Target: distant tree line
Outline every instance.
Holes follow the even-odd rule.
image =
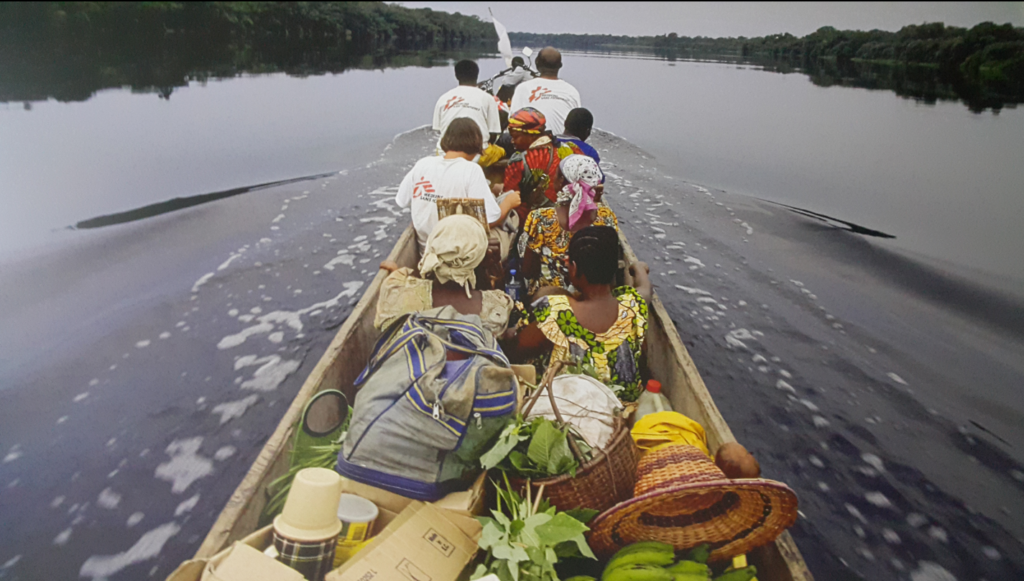
[[[880,31],[851,31],[825,27],[803,37],[781,34],[752,38],[727,38],[687,37],[673,33],[656,36],[640,36],[510,33],[512,43],[537,47],[549,45],[568,50],[647,52],[667,59],[720,57],[764,64],[772,70],[788,71],[794,68],[813,75],[821,73],[820,84],[842,84],[844,78],[854,85],[874,88],[886,78],[892,80],[893,86],[884,87],[913,97],[922,91],[901,92],[899,87],[905,87],[908,78],[915,77],[914,87],[922,86],[922,73],[880,73],[879,66],[932,68],[938,94],[958,95],[976,110],[1024,101],[1024,28],[985,22],[968,29],[936,23],[906,26],[896,32]],[[869,83],[860,78],[863,73],[871,78]]]
[[[0,101],[45,99],[84,100],[101,88],[129,85],[139,91],[157,90],[164,97],[190,80],[236,75],[241,72],[262,73],[280,71],[300,75],[340,72],[353,67],[382,67],[394,61],[409,63],[409,51],[462,52],[494,51],[497,38],[492,24],[471,16],[375,2],[0,2]]]

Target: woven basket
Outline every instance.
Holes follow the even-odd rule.
[[[575,478],[568,474],[546,479],[530,481],[531,496],[535,496],[542,487],[544,496],[560,511],[582,508],[588,508],[603,511],[633,496],[639,452],[624,421],[620,418],[607,448],[577,469]],[[521,491],[526,487],[526,479],[509,476],[510,483]]]
[[[585,508],[603,511],[633,496],[636,481],[637,465],[640,455],[625,421],[620,417],[615,419],[613,434],[605,449],[596,452],[595,457],[578,467],[575,478],[568,474],[550,478],[530,481],[532,498],[541,493],[554,506],[563,511],[578,508]],[[566,363],[561,361],[551,363],[543,379],[540,387],[524,410],[524,415],[528,414],[537,398],[546,390],[551,400],[552,409],[560,423],[564,424],[551,391],[552,381]],[[525,489],[527,480],[509,475],[510,483],[521,491]],[[580,459],[579,451],[570,438],[571,449],[576,458]]]

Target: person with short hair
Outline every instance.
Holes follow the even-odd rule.
[[[491,143],[501,131],[497,102],[494,97],[476,86],[479,73],[479,66],[471,60],[462,60],[455,64],[455,70],[458,86],[444,93],[438,100],[435,106],[432,127],[443,136],[453,120],[460,118],[470,118],[477,124],[484,143]],[[444,151],[438,143],[438,149]]]
[[[563,133],[555,137],[561,143],[571,143],[584,155],[591,157],[600,164],[600,155],[595,148],[585,142],[591,134],[594,121],[592,113],[587,109],[579,107],[570,111],[565,120]]]
[[[545,366],[551,361],[563,360],[595,367],[603,383],[625,387],[620,397],[627,401],[634,401],[642,390],[639,362],[647,328],[648,306],[652,291],[645,263],[634,263],[629,269],[635,278],[636,288],[625,286],[612,289],[618,265],[619,246],[617,230],[608,226],[590,226],[575,233],[569,245],[569,279],[578,292],[578,297],[563,295],[544,296],[532,303],[531,322],[503,347],[514,361],[524,361],[541,355]]]
[[[474,198],[484,200],[487,222],[495,227],[503,223],[509,212],[520,204],[518,190],[506,195],[500,204],[495,199],[481,167],[472,160],[482,152],[483,144],[478,125],[471,118],[457,118],[452,121],[440,141],[444,156],[430,156],[420,159],[408,173],[401,183],[395,198],[396,204],[402,208],[411,208],[412,219],[421,253],[425,248],[427,239],[438,221],[437,200],[447,198]]]
[[[510,108],[513,114],[522,107],[532,107],[543,113],[547,121],[547,127],[556,135],[563,133],[565,119],[571,110],[582,106],[580,95],[576,88],[558,77],[559,71],[562,66],[561,53],[553,47],[546,47],[539,52],[535,64],[541,77],[521,82],[516,88]]]

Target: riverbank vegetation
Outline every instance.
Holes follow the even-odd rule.
[[[432,54],[486,50],[493,51],[497,40],[493,25],[475,17],[424,9],[410,9],[381,2],[6,2],[0,4],[0,101],[31,101],[52,97],[64,101],[85,100],[99,89],[129,85],[139,91],[157,90],[164,97],[189,81],[246,73],[282,72],[300,75],[339,72],[349,69],[433,63]]]
[[[619,51],[649,53],[668,60],[722,58],[756,63],[780,72],[807,72],[818,85],[840,84],[893,90],[902,95],[930,101],[947,98],[964,100],[972,110],[996,109],[1024,101],[1024,28],[985,22],[968,29],[936,23],[906,26],[898,31],[853,31],[824,27],[804,37],[782,34],[751,38],[715,38],[678,36],[674,33],[657,36],[628,37],[624,36],[510,33],[513,43],[533,46],[552,45],[563,49],[595,51]]]

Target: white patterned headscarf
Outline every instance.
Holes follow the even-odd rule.
[[[596,193],[595,188],[602,182],[603,175],[596,161],[588,156],[577,154],[566,156],[560,163],[560,169],[567,183],[557,195],[557,204],[562,205],[569,204],[569,225],[570,229],[574,228],[586,211],[598,208],[595,201]]]
[[[488,246],[488,237],[480,221],[468,215],[458,214],[440,219],[427,239],[424,253],[419,264],[419,270],[422,277],[432,275],[442,284],[453,281],[464,287],[468,297],[472,297],[471,292],[476,283],[475,269],[484,259]]]

